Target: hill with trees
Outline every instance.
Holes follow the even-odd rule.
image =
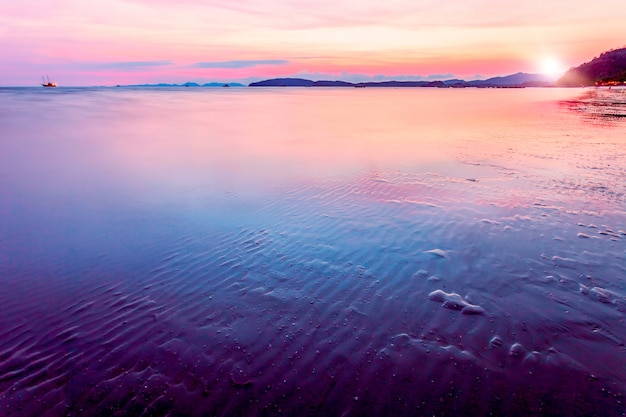
[[[566,87],[577,86],[610,85],[618,85],[626,83],[626,47],[605,52],[600,55],[589,62],[584,63],[567,71],[562,78],[558,80],[557,85]]]

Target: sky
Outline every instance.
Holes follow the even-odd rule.
[[[456,1],[432,0],[124,0],[0,0],[0,86],[35,86],[45,74],[60,85],[69,86],[200,82],[249,82],[278,77],[296,77],[353,81],[390,80],[480,79],[519,72],[562,74],[566,69],[590,60],[604,51],[624,47],[626,40],[623,18],[626,14],[626,0],[604,0],[596,5],[586,0],[478,0]]]

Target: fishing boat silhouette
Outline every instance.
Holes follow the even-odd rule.
[[[47,77],[47,83],[43,76],[42,75],[42,84],[40,84],[44,87],[57,87],[57,84],[53,82],[50,82],[48,75]]]

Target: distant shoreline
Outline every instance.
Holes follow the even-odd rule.
[[[515,74],[490,78],[482,80],[474,80],[468,81],[460,79],[434,80],[401,80],[352,82],[337,80],[313,80],[301,78],[273,78],[251,83],[247,85],[237,82],[215,82],[205,83],[187,82],[180,84],[167,83],[147,84],[121,84],[105,86],[77,86],[65,85],[65,87],[106,88],[114,88],[118,87],[131,88],[224,88],[232,87],[236,88],[249,87],[322,87],[383,88],[408,88],[423,87],[446,88],[463,88],[467,87],[488,88],[512,88],[535,87],[556,87],[556,80],[552,77],[542,74],[533,74],[520,72]],[[5,86],[9,87],[31,87],[29,86]]]
[[[536,87],[554,87],[556,82],[545,75],[537,74],[518,73],[507,76],[488,78],[490,79],[468,81],[457,79],[430,81],[387,81],[351,82],[335,80],[320,80],[316,81],[300,78],[278,78],[265,80],[249,84],[249,87],[331,87],[382,88],[406,88],[425,87],[448,88],[464,88],[468,87],[489,88],[513,88]]]

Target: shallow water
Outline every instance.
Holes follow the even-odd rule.
[[[619,416],[626,412],[626,90],[586,89],[69,89],[9,89],[0,91],[0,416],[209,415],[444,415],[544,415]]]

